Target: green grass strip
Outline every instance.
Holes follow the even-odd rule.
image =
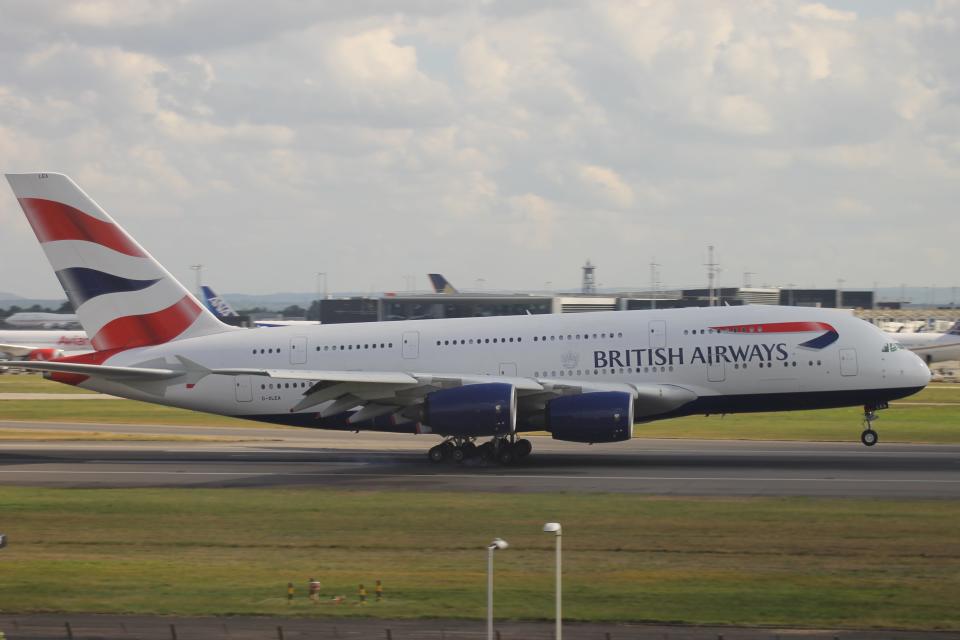
[[[960,504],[948,501],[857,500],[782,498],[712,499],[598,495],[338,491],[319,489],[133,489],[99,490],[0,488],[1,527],[11,542],[0,554],[0,612],[13,613],[44,611],[200,615],[255,614],[271,615],[483,618],[485,607],[485,546],[495,535],[507,539],[512,547],[496,556],[497,615],[507,619],[550,619],[553,609],[553,538],[541,532],[542,522],[558,520],[564,525],[565,611],[570,620],[669,621],[704,624],[877,627],[960,629]],[[324,596],[347,595],[347,605],[314,604],[305,599],[306,580],[314,575],[322,581]],[[386,601],[358,607],[355,595],[360,582],[370,589],[377,578],[385,582]],[[292,606],[284,600],[287,581],[298,589]]]

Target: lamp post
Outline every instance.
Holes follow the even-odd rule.
[[[195,264],[190,266],[191,270],[195,270],[196,291],[196,295],[203,299],[202,284],[202,274],[203,264]]]
[[[555,522],[550,522],[543,525],[543,531],[547,533],[554,533],[556,541],[556,610],[555,614],[556,620],[556,631],[555,636],[556,640],[562,640],[562,598],[561,577],[562,573],[561,568],[562,565],[561,560],[562,547],[561,549],[562,531],[561,523]]]
[[[317,272],[318,280],[318,297],[321,299],[327,299],[328,295],[327,290],[327,272]]]
[[[488,554],[487,598],[487,636],[488,640],[493,640],[494,636],[493,631],[493,559],[495,550],[503,550],[509,547],[507,542],[500,538],[496,538],[487,546]]]

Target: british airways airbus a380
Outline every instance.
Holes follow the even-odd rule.
[[[482,449],[505,464],[530,453],[530,442],[517,436],[525,431],[546,430],[556,439],[592,443],[631,439],[636,423],[686,415],[864,406],[863,444],[873,445],[878,439],[870,424],[889,401],[918,392],[929,382],[929,370],[919,358],[869,324],[842,311],[805,308],[758,306],[406,321],[239,330],[221,323],[68,177],[50,172],[6,176],[96,351],[43,363],[0,362],[44,372],[54,380],[137,400],[256,420],[315,428],[437,434],[444,440],[429,450],[431,460],[462,459]]]

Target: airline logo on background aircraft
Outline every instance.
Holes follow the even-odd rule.
[[[209,310],[216,316],[220,318],[227,317],[234,317],[238,316],[237,312],[221,297],[217,294],[208,286],[201,286],[204,301]]]
[[[456,294],[460,292],[441,274],[432,273],[428,275],[435,292],[439,294]]]

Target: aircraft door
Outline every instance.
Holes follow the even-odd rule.
[[[856,350],[851,348],[846,349],[842,349],[839,351],[840,357],[840,370],[842,376],[854,376],[858,374],[858,363]]]
[[[245,375],[235,377],[235,393],[237,402],[251,402],[253,398],[251,378],[252,377]]]
[[[666,330],[665,321],[659,320],[654,321],[650,321],[649,326],[650,348],[666,347]]]
[[[402,334],[402,357],[406,359],[416,359],[419,355],[419,332],[414,331],[412,332],[406,332]]]
[[[299,336],[291,338],[290,343],[290,364],[305,364],[307,360],[307,341],[306,337]]]
[[[516,363],[499,363],[499,375],[504,376],[517,377],[517,367]]]

